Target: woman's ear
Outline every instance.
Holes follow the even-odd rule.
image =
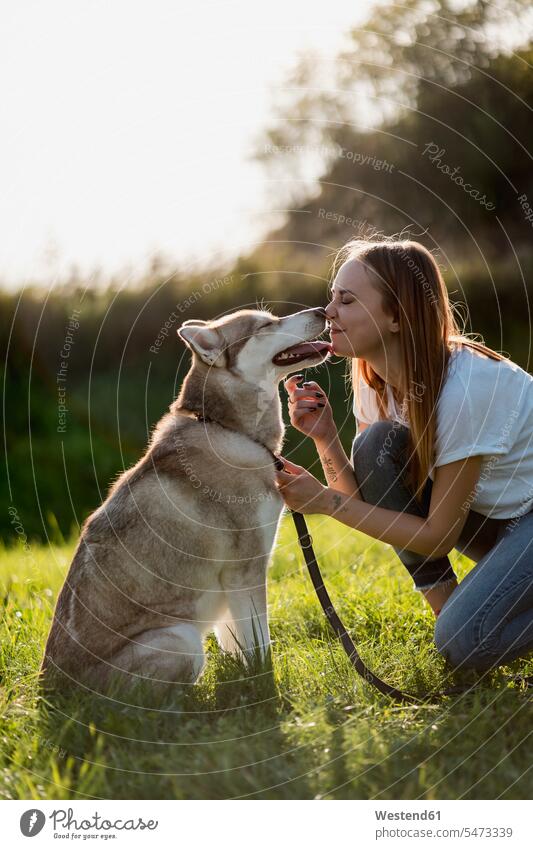
[[[395,316],[391,317],[389,323],[389,328],[392,333],[396,333],[399,332],[400,328],[399,321],[399,316]]]
[[[193,352],[206,364],[210,366],[219,367],[224,366],[223,347],[224,341],[219,331],[215,328],[209,328],[206,323],[200,324],[185,322],[177,331],[178,335]]]

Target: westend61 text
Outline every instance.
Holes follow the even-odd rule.
[[[376,809],[375,814],[378,820],[431,820],[429,821],[436,820],[440,821],[440,811],[425,810],[421,812],[398,811],[390,812]]]

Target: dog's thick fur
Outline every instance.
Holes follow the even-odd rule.
[[[204,665],[203,636],[213,628],[223,649],[233,652],[259,650],[266,652],[269,642],[266,597],[266,567],[274,544],[283,503],[277,490],[271,453],[282,449],[283,427],[277,384],[292,371],[324,361],[325,355],[315,355],[295,365],[273,363],[272,356],[297,343],[315,339],[324,330],[325,321],[321,310],[305,310],[280,320],[266,311],[243,310],[214,322],[188,321],[177,331],[193,353],[193,361],[178,398],[156,427],[145,456],[114,483],[105,502],[86,520],[74,558],[57,602],[41,670],[44,681],[51,683],[59,672],[63,682],[78,682],[102,691],[117,677],[122,685],[143,679],[171,683],[196,681]]]

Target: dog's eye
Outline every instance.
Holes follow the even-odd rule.
[[[273,325],[274,322],[270,321],[262,325],[258,328],[258,331],[262,330]]]

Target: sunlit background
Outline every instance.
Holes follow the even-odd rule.
[[[140,2],[93,0],[38,0],[4,7],[0,36],[0,63],[2,130],[0,137],[0,281],[11,286],[31,279],[43,281],[70,273],[74,264],[83,273],[128,269],[133,273],[156,253],[166,254],[170,261],[207,263],[217,254],[229,257],[248,246],[267,229],[270,192],[264,174],[254,159],[259,131],[273,114],[274,92],[282,88],[301,51],[312,51],[331,63],[350,29],[370,5],[359,0],[299,0],[271,0],[267,3],[233,0],[221,3],[214,0]]]
[[[333,255],[350,237],[409,232],[436,254],[452,301],[464,318],[464,328],[531,371],[533,276],[533,178],[531,140],[533,105],[533,8],[527,0],[417,0],[246,2],[53,1],[4,4],[0,32],[0,339],[2,349],[5,475],[0,478],[0,537],[12,538],[14,508],[28,539],[76,533],[81,522],[100,503],[113,477],[140,457],[154,425],[175,398],[191,360],[175,332],[183,319],[212,319],[244,306],[267,305],[279,315],[326,303]],[[342,439],[348,451],[355,427],[343,360],[335,358],[317,374],[331,400]],[[284,452],[309,468],[317,461],[312,445],[288,427]]]

